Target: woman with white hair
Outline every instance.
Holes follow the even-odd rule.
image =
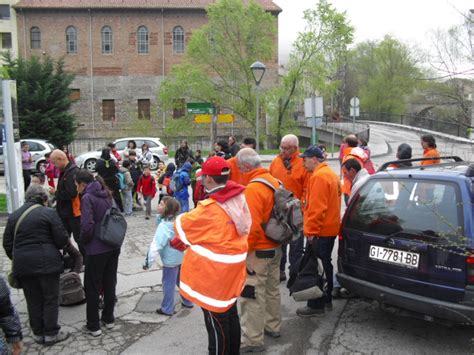
[[[68,338],[69,333],[61,332],[58,323],[59,293],[59,281],[60,275],[63,271],[63,262],[60,250],[68,244],[69,237],[56,211],[46,206],[48,202],[48,193],[41,185],[32,185],[27,189],[25,198],[26,202],[9,216],[3,238],[3,246],[7,255],[12,261],[12,269],[14,278],[18,280],[23,290],[27,305],[30,324],[35,342],[46,345],[52,345]]]

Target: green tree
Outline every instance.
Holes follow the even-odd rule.
[[[184,61],[180,64],[173,66],[171,75],[162,83],[159,94],[159,99],[164,109],[172,109],[177,101],[183,98],[188,101],[211,102],[222,109],[235,113],[255,126],[255,102],[254,81],[250,69],[250,65],[257,60],[264,62],[272,59],[275,54],[275,44],[276,22],[274,17],[253,0],[246,2],[239,0],[220,0],[207,7],[208,23],[199,29],[195,30],[187,46]]]
[[[411,50],[405,45],[393,37],[386,36],[382,41],[373,41],[363,42],[350,52],[348,59],[348,77],[350,81],[348,95],[353,96],[359,96],[361,101],[361,110],[372,112],[399,113],[405,112],[406,102],[407,97],[412,94],[417,84],[417,79],[423,76],[418,66],[418,61]]]
[[[35,56],[28,59],[21,58],[14,60],[8,52],[3,55],[9,77],[17,82],[17,92],[20,133],[21,138],[38,138],[45,139],[57,146],[68,144],[73,141],[77,127],[75,116],[69,110],[72,102],[69,96],[70,92],[69,86],[74,78],[73,74],[64,71],[64,62],[60,60],[56,61],[47,56],[41,59]]]
[[[300,33],[295,42],[286,67],[287,71],[281,79],[280,84],[270,93],[268,109],[272,117],[277,117],[272,126],[278,140],[290,129],[295,125],[291,115],[297,106],[301,104],[304,95],[316,90],[321,94],[326,94],[330,95],[336,92],[340,83],[337,79],[338,75],[338,70],[344,60],[347,47],[353,40],[353,27],[349,25],[345,12],[338,12],[327,0],[321,0],[314,9],[309,9],[304,12],[304,19],[306,23],[305,31]]]

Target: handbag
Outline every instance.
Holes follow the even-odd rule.
[[[108,245],[114,247],[120,248],[122,245],[126,234],[127,228],[127,223],[123,215],[114,203],[112,207],[107,210],[97,230],[97,236],[99,240]]]
[[[320,298],[324,295],[324,272],[320,273],[319,270],[322,269],[319,264],[318,259],[313,253],[313,249],[309,244],[305,250],[304,254],[300,258],[296,264],[290,271],[290,277],[288,281],[287,286],[293,299],[297,302]]]
[[[19,227],[21,223],[28,214],[34,209],[41,206],[38,204],[34,204],[24,211],[16,223],[15,226],[13,238],[12,254],[11,271],[8,273],[7,278],[9,285],[13,288],[17,289],[21,289],[22,287],[19,279],[15,277],[13,273],[14,255],[15,245],[16,235]]]

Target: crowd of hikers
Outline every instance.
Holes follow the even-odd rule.
[[[60,330],[58,322],[58,306],[62,288],[66,256],[74,260],[67,269],[73,274],[84,272],[85,293],[77,300],[86,302],[86,323],[82,331],[94,337],[102,336],[102,328],[113,329],[115,325],[116,286],[120,249],[105,242],[98,231],[105,216],[115,207],[127,218],[135,218],[142,209],[147,220],[152,217],[152,200],[157,197],[156,229],[144,259],[143,270],[149,270],[159,255],[162,263],[163,300],[156,313],[170,318],[175,312],[175,286],[180,289],[181,307],[192,308],[196,305],[202,308],[208,336],[209,353],[229,354],[264,351],[264,336],[281,337],[281,315],[280,282],[287,279],[286,271],[290,271],[289,285],[293,283],[307,251],[322,262],[324,283],[318,294],[305,299],[307,303],[296,312],[299,317],[312,317],[332,310],[332,298],[352,296],[348,290],[341,289],[334,276],[331,255],[340,224],[341,202],[347,204],[366,179],[376,171],[367,142],[363,137],[348,135],[341,145],[339,158],[342,179],[328,166],[325,146],[310,146],[301,153],[298,138],[290,133],[282,138],[279,153],[267,168],[263,167],[261,158],[255,150],[255,138],[245,138],[239,146],[234,136],[214,143],[215,150],[204,159],[199,149],[193,152],[184,139],[176,151],[173,163],[160,162],[155,173],[150,168],[153,157],[145,143],[139,152],[134,141],[130,141],[121,156],[113,143],[104,148],[96,166],[96,175],[77,167],[71,154],[64,150],[54,150],[48,157],[47,174],[34,173],[26,193],[25,204],[9,216],[3,239],[3,246],[12,263],[12,269],[7,280],[11,287],[23,288],[34,342],[48,346],[69,338],[69,333]],[[9,291],[4,279],[0,276],[0,323],[15,354],[21,353],[22,334],[18,316],[9,299]],[[425,159],[421,164],[438,164],[440,156],[433,136],[420,137]],[[404,142],[397,148],[397,161],[389,169],[411,166],[412,148]],[[290,226],[291,238],[283,241],[272,235],[283,225],[281,219],[287,218],[286,227]],[[282,211],[281,196],[286,196],[286,216],[276,216]],[[296,220],[301,209],[301,222]],[[78,248],[71,243],[71,234]]]

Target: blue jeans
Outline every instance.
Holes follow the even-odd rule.
[[[309,300],[308,299],[307,306],[311,308],[323,308],[325,303],[332,303],[333,277],[333,266],[331,261],[332,253],[336,236],[333,237],[324,237],[314,238],[311,242],[310,246],[313,250],[313,252],[322,262],[326,284],[324,288],[324,294],[321,298]]]
[[[151,202],[153,198],[152,196],[143,195],[143,197],[145,205],[145,212],[146,216],[150,217],[151,215]]]
[[[133,202],[133,194],[131,188],[130,190],[126,190],[122,191],[123,198],[124,202],[124,212],[126,216],[130,216],[132,214]]]
[[[174,310],[174,305],[175,287],[179,284],[179,280],[180,266],[170,267],[163,266],[162,275],[163,300],[161,306],[162,311],[167,314],[173,314]],[[182,303],[188,306],[192,306],[193,303],[182,297]]]

